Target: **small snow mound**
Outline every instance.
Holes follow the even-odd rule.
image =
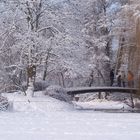
[[[134,104],[135,108],[140,109],[140,99],[134,99],[134,102],[135,106]]]

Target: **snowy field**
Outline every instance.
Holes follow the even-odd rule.
[[[14,94],[16,95],[8,95],[9,99],[15,103],[13,105],[14,111],[0,112],[0,140],[130,140],[134,139],[136,140],[140,140],[140,114],[136,113],[111,113],[89,110],[76,110],[73,106],[63,102],[51,98],[47,96],[43,97],[35,97],[28,102],[26,98],[20,95]],[[80,104],[84,107],[83,103]],[[112,103],[109,103],[109,107]],[[90,107],[95,105],[89,105]]]

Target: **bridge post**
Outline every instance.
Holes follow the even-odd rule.
[[[109,97],[109,92],[105,92],[105,98],[106,100],[108,95]]]
[[[101,99],[101,92],[99,92],[98,95],[98,99]]]
[[[133,92],[131,90],[130,96],[132,107],[133,109],[135,106],[133,98],[133,93],[132,95]]]
[[[73,100],[75,99],[75,95],[73,94],[71,94],[72,101]]]

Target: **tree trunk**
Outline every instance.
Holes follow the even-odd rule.
[[[64,76],[62,72],[60,73],[61,75],[62,81],[62,85],[65,89],[65,85]]]
[[[29,83],[26,93],[29,98],[34,96],[34,83],[33,79],[29,78]]]
[[[47,74],[47,70],[44,70],[43,79],[44,82],[46,79]]]

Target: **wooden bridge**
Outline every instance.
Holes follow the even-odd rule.
[[[77,88],[68,88],[66,89],[67,93],[67,94],[72,95],[80,94],[91,93],[96,92],[100,93],[103,92],[108,93],[108,92],[112,93],[116,92],[114,93],[122,93],[135,94],[139,91],[138,90],[137,88],[133,88],[121,87],[79,87]]]

